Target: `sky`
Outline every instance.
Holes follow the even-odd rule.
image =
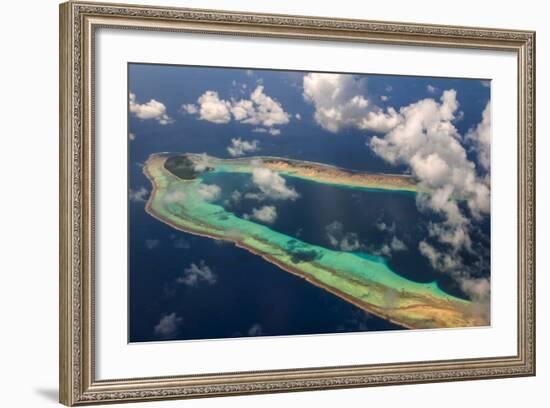
[[[150,154],[163,151],[203,153],[223,158],[265,155],[321,162],[361,171],[410,174],[417,178],[421,187],[431,193],[416,195],[416,210],[430,216],[432,220],[426,223],[423,237],[413,247],[433,269],[457,282],[461,291],[476,301],[487,302],[490,294],[490,277],[477,271],[487,270],[490,209],[490,152],[491,134],[490,81],[473,79],[328,73],[138,64],[129,64],[129,109],[130,201],[143,202],[149,194],[149,185],[140,172],[140,166]],[[216,283],[212,269],[204,260],[197,260],[186,267],[182,281]],[[265,205],[250,209],[249,216],[265,224],[277,218],[277,206]],[[353,246],[354,235],[336,223],[331,231],[336,246]],[[279,182],[281,191],[290,191],[276,175],[264,174],[251,181],[260,184]],[[178,327],[178,316],[167,312],[158,323],[160,333],[163,327]],[[387,242],[387,251],[402,247],[398,236]],[[214,186],[209,194],[219,194]]]

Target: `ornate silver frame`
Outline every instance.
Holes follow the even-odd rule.
[[[127,5],[69,2],[60,5],[60,402],[67,405],[155,400],[227,395],[340,388],[445,381],[527,376],[535,375],[535,32],[525,31],[325,18]],[[284,38],[319,39],[339,41],[373,42],[385,44],[418,45],[512,51],[517,54],[518,72],[518,272],[518,349],[516,355],[488,358],[285,370],[167,377],[97,380],[94,373],[94,172],[94,140],[93,51],[95,29],[105,27]]]

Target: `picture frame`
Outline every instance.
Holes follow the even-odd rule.
[[[71,1],[60,5],[60,330],[60,402],[68,406],[101,403],[126,402],[327,389],[527,376],[535,374],[535,32],[529,31],[387,22],[161,7]],[[136,30],[142,33],[194,33],[242,38],[261,38],[310,41],[320,40],[338,44],[371,44],[401,47],[413,46],[457,50],[500,51],[514,54],[517,62],[517,232],[517,270],[512,272],[517,275],[517,352],[511,355],[497,355],[486,357],[366,364],[359,361],[355,364],[250,371],[228,370],[223,372],[162,376],[155,375],[97,379],[96,316],[97,289],[96,268],[96,193],[101,187],[95,178],[99,159],[96,155],[96,32],[103,28],[124,31]]]

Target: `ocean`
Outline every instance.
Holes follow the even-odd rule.
[[[172,124],[160,127],[158,122],[129,116],[129,130],[135,138],[128,141],[128,182],[132,198],[128,203],[128,272],[129,317],[128,340],[132,342],[211,339],[255,336],[306,335],[404,329],[368,313],[245,250],[230,244],[178,231],[150,216],[144,211],[147,194],[135,195],[138,191],[150,192],[151,185],[142,172],[143,164],[150,154],[161,152],[207,153],[220,158],[230,158],[227,148],[233,138],[259,141],[260,150],[254,154],[320,162],[360,171],[402,173],[407,169],[403,166],[392,166],[374,154],[366,145],[374,134],[345,129],[336,135],[321,129],[313,120],[311,109],[306,110],[301,91],[289,92],[297,74],[289,73],[286,77],[287,87],[278,86],[282,74],[266,71],[261,73],[266,92],[285,103],[285,108],[302,116],[282,127],[279,136],[254,132],[252,127],[233,122],[219,125],[183,115],[177,111],[183,102],[192,102],[206,89],[219,89],[221,84],[248,80],[244,70],[218,70],[216,75],[206,76],[203,68],[188,68],[183,76],[179,68],[132,64],[129,68],[129,87],[143,102],[156,97],[168,106],[168,114],[177,120]],[[465,296],[451,278],[434,270],[417,248],[430,222],[440,220],[437,215],[418,211],[413,193],[368,191],[335,187],[297,179],[287,179],[287,183],[301,195],[297,200],[259,202],[245,199],[236,204],[228,200],[232,191],[251,185],[243,174],[209,174],[207,182],[221,186],[220,202],[229,211],[241,216],[262,205],[274,205],[277,209],[277,218],[270,228],[313,244],[334,248],[328,232],[341,237],[353,237],[346,245],[360,256],[381,256],[392,270],[409,279],[419,282],[436,282],[444,291],[461,297]],[[379,75],[369,77],[369,89],[381,91],[393,84],[391,103],[400,106],[412,102],[428,82],[446,90],[451,87],[457,89],[464,116],[456,125],[462,134],[480,120],[480,113],[490,94],[477,83],[462,80],[423,78],[413,81],[406,77],[387,77]],[[196,285],[183,284],[177,280],[192,264],[201,265],[201,261],[215,274],[215,282],[198,281]],[[489,250],[490,218],[485,216],[471,236]],[[164,316],[177,316],[177,324],[160,336],[156,328]],[[489,262],[480,267],[479,276],[489,276]],[[390,244],[395,235],[407,249]]]

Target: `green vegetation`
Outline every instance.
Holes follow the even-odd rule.
[[[213,202],[206,201],[200,191],[203,186],[202,173],[195,170],[196,159],[193,155],[177,156],[151,155],[145,165],[143,170],[155,188],[147,204],[147,210],[151,215],[173,227],[194,234],[229,241],[258,255],[292,273],[296,274],[367,311],[409,328],[464,327],[487,325],[487,316],[479,311],[479,307],[471,302],[450,295],[439,288],[435,282],[428,284],[411,281],[396,273],[380,258],[366,254],[357,254],[321,247],[278,232],[265,225],[239,217]],[[217,172],[249,172],[251,165],[243,159],[238,162],[211,158],[205,170]],[[333,177],[330,182],[345,187],[349,187],[349,179]],[[391,178],[381,186],[389,191],[395,188]],[[308,177],[314,181],[317,173]]]

